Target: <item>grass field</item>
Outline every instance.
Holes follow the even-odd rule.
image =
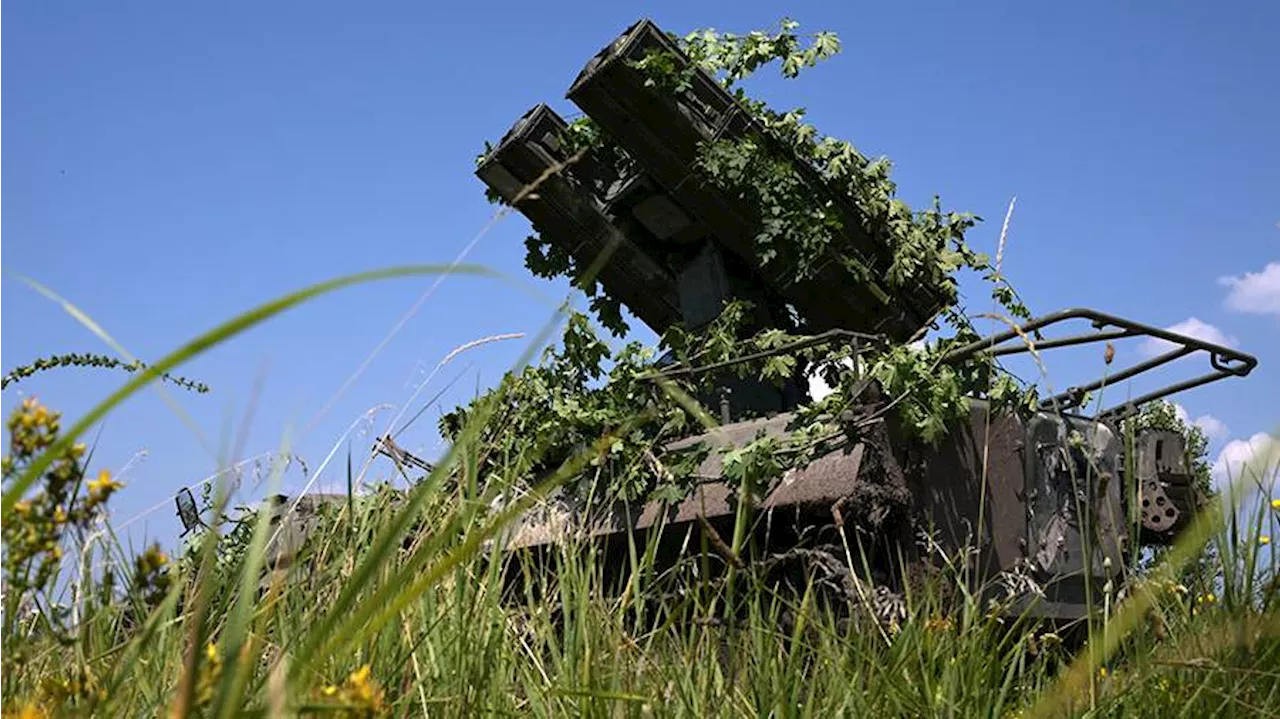
[[[528,577],[540,601],[501,602],[501,575],[512,560],[489,544],[523,506],[493,510],[493,493],[464,480],[483,449],[472,442],[485,417],[475,418],[444,460],[400,502],[387,502],[387,489],[354,497],[325,518],[291,573],[263,576],[262,548],[273,531],[265,514],[239,534],[193,544],[187,556],[170,558],[154,549],[132,557],[93,514],[120,488],[108,475],[88,471],[80,437],[115,405],[188,357],[319,293],[378,277],[438,271],[412,268],[333,281],[285,298],[219,326],[136,376],[91,413],[65,428],[50,409],[29,401],[11,416],[4,499],[5,572],[3,705],[6,716],[707,716],[1270,716],[1280,712],[1280,626],[1275,548],[1268,538],[1280,505],[1255,500],[1273,494],[1278,458],[1261,456],[1234,485],[1254,497],[1248,513],[1207,510],[1173,549],[1124,592],[1098,596],[1096,618],[1080,631],[1084,642],[1064,641],[1065,630],[1002,617],[951,573],[907,597],[907,620],[844,632],[804,594],[793,604],[744,574],[735,578],[729,612],[723,585],[692,582],[678,600],[650,601],[674,587],[666,576],[647,571],[645,547],[638,547],[623,573],[634,578],[620,597],[603,593],[599,558],[585,547],[565,546]],[[537,489],[548,490],[583,469],[576,457]]]

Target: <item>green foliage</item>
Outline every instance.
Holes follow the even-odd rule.
[[[779,384],[795,376],[798,364],[832,356],[832,349],[814,345],[788,354],[764,355],[801,339],[773,329],[743,339],[740,327],[751,305],[734,301],[702,334],[694,335],[675,328],[663,337],[674,364],[659,371],[653,360],[655,352],[633,341],[614,354],[592,329],[585,314],[572,313],[559,346],[545,350],[541,362],[505,376],[498,386],[469,405],[441,417],[440,430],[446,437],[455,439],[481,403],[495,402],[499,409],[497,417],[478,439],[484,451],[477,471],[484,482],[503,486],[528,484],[558,468],[569,456],[597,438],[644,412],[648,416],[625,436],[616,438],[605,455],[592,459],[591,470],[570,481],[566,489],[584,496],[594,490],[618,498],[681,497],[691,476],[706,454],[701,448],[668,452],[663,445],[704,430],[694,415],[671,392],[703,397],[715,388],[717,375],[711,372],[656,378],[663,372],[733,363],[721,372]],[[803,440],[806,433],[797,427],[797,438]],[[762,355],[747,361],[737,361],[754,354]]]
[[[687,65],[664,53],[654,53],[635,63],[651,86],[673,94],[685,92],[695,71],[703,70],[719,80],[749,111],[764,130],[738,140],[718,140],[705,143],[696,166],[704,179],[758,207],[761,229],[754,241],[762,267],[784,260],[785,283],[811,279],[819,268],[833,262],[847,273],[850,282],[872,285],[882,276],[892,290],[909,294],[935,293],[946,306],[956,301],[955,273],[965,268],[981,272],[993,285],[992,294],[1014,318],[1030,316],[984,255],[970,250],[963,235],[980,219],[970,214],[944,211],[937,197],[932,208],[916,212],[896,197],[888,160],[867,158],[850,143],[830,136],[819,139],[816,127],[803,122],[804,109],[778,112],[746,94],[737,84],[769,64],[780,63],[782,76],[789,79],[840,52],[840,41],[833,33],[821,32],[806,39],[796,34],[797,22],[784,18],[777,33],[755,31],[745,35],[699,30],[677,39],[682,50],[693,62]],[[570,277],[592,300],[592,308],[603,325],[619,336],[626,332],[618,301],[601,290],[567,252],[535,234],[526,241],[526,266],[539,278]],[[590,148],[596,160],[624,178],[635,165],[628,155],[587,117],[572,122],[563,140],[569,152]],[[866,237],[881,257],[869,257],[849,239]],[[482,162],[492,149],[486,142],[486,151],[477,159]],[[501,201],[489,190],[490,201]]]
[[[155,548],[130,559],[110,531],[79,545],[76,561],[60,565],[77,580],[68,607],[46,588],[18,582],[11,566],[37,567],[58,545],[48,534],[87,505],[100,508],[119,487],[103,474],[82,493],[71,489],[86,472],[85,449],[74,443],[87,421],[63,433],[58,416],[30,400],[9,420],[9,455],[5,460],[5,608],[3,712],[29,716],[207,716],[312,716],[641,715],[658,710],[674,716],[1018,715],[1046,700],[1066,700],[1074,716],[1264,715],[1280,689],[1274,669],[1280,658],[1275,554],[1256,562],[1269,538],[1258,532],[1221,541],[1217,570],[1186,585],[1152,581],[1121,599],[1107,590],[1096,609],[1107,624],[1075,658],[1050,626],[1000,617],[972,594],[962,566],[930,579],[907,597],[908,615],[885,631],[843,631],[820,604],[776,593],[748,572],[741,574],[733,615],[724,613],[724,584],[683,571],[711,564],[691,542],[689,561],[672,571],[656,571],[656,545],[673,535],[650,534],[622,566],[602,567],[604,555],[572,540],[550,549],[544,564],[486,549],[485,543],[519,514],[486,511],[493,494],[470,495],[441,478],[474,475],[517,478],[546,447],[506,443],[513,420],[496,401],[458,418],[458,449],[399,503],[380,491],[322,512],[304,547],[304,560],[263,578],[257,562],[234,556],[227,571],[216,567],[217,540],[205,542],[191,561],[170,562]],[[603,426],[637,404],[624,390],[652,393],[653,364],[637,346],[612,356],[579,314],[571,322],[562,349],[545,355],[564,380],[527,370],[511,376],[512,398],[541,407],[528,423],[567,401],[604,390],[599,404],[577,404]],[[668,345],[676,361],[664,369],[681,388],[696,389],[711,381],[675,372],[748,357],[734,372],[777,379],[808,362],[845,387],[854,375],[839,368],[850,348],[813,344],[776,330],[742,338],[743,305],[731,305],[706,335],[673,334]],[[801,412],[801,430],[785,438],[762,438],[725,455],[726,473],[751,492],[817,445],[840,440],[824,430],[852,394],[839,391]],[[615,454],[584,428],[551,444],[583,444],[569,459]],[[134,573],[116,594],[113,571],[77,573],[102,561]],[[598,578],[607,570],[628,580],[623,597],[608,594]],[[249,324],[227,326],[185,351],[189,357]],[[538,378],[550,381],[551,401],[519,383]],[[1193,535],[1192,549],[1220,528],[1220,520]],[[512,595],[503,578],[524,577],[526,592]],[[873,367],[877,357],[906,357],[885,349],[857,360]],[[657,417],[665,416],[664,395],[648,394]],[[795,365],[757,353],[782,348]],[[1176,563],[1189,552],[1181,545],[1168,558]],[[640,457],[627,440],[620,457]],[[960,372],[952,382],[961,387],[974,378]],[[918,351],[928,363],[940,347]],[[903,370],[906,386],[920,378]],[[530,433],[554,427],[529,423]]]
[[[968,334],[923,347],[896,345],[860,348],[858,373],[838,370],[851,358],[851,346],[838,338],[792,335],[773,327],[749,336],[743,330],[752,305],[741,300],[730,302],[710,326],[696,335],[674,326],[661,339],[671,363],[659,368],[653,360],[656,353],[633,341],[614,354],[595,333],[585,314],[572,313],[559,346],[546,349],[539,363],[506,374],[497,387],[440,418],[440,430],[446,438],[455,439],[480,406],[490,403],[499,408],[496,418],[482,430],[477,478],[487,486],[529,486],[555,470],[573,453],[643,412],[647,417],[623,437],[616,438],[606,454],[593,458],[590,471],[569,480],[564,489],[576,495],[631,499],[674,499],[683,497],[707,451],[698,447],[669,452],[664,445],[706,429],[678,396],[703,397],[714,403],[717,389],[729,376],[780,385],[816,368],[825,373],[834,393],[799,409],[782,439],[763,437],[726,453],[726,470],[738,481],[750,474],[750,485],[764,493],[788,469],[802,467],[821,453],[838,448],[847,431],[839,417],[859,401],[858,376],[877,380],[908,436],[935,443],[954,422],[967,418],[969,397],[983,397],[998,409],[1032,410],[1037,402],[1036,388],[1023,388],[988,362],[942,364],[941,358]]]
[[[697,163],[705,178],[726,191],[749,200],[758,210],[762,228],[756,239],[758,258],[765,266],[781,255],[795,258],[787,273],[793,282],[811,278],[817,268],[832,260],[845,270],[851,282],[869,284],[883,277],[892,291],[909,294],[936,293],[947,307],[956,301],[955,273],[963,269],[978,271],[994,284],[993,297],[1015,318],[1030,316],[983,254],[974,251],[965,243],[965,233],[980,219],[971,214],[944,211],[937,197],[930,209],[916,212],[896,196],[896,185],[889,178],[889,160],[868,158],[846,140],[818,134],[817,128],[804,122],[804,109],[778,112],[733,86],[767,64],[781,61],[783,77],[790,78],[839,52],[839,40],[829,33],[819,33],[803,48],[791,20],[782,21],[783,32],[771,36],[756,32],[742,38],[705,31],[687,35],[681,47],[701,68],[716,77],[747,107],[764,131],[741,139],[707,142]],[[887,265],[850,244],[850,237],[865,237],[890,258]],[[645,68],[656,73],[663,66],[656,64]]]
[[[504,486],[549,474],[578,450],[647,409],[654,411],[650,418],[627,435],[615,439],[605,455],[594,457],[584,483],[601,476],[608,484],[600,488],[620,497],[636,498],[654,488],[652,483],[660,464],[653,452],[655,443],[687,434],[691,420],[679,406],[661,396],[661,389],[642,377],[650,369],[652,353],[633,342],[614,355],[591,329],[586,316],[575,312],[569,319],[560,347],[545,350],[541,363],[527,367],[518,374],[509,372],[495,389],[466,407],[441,417],[440,428],[445,437],[456,438],[481,402],[498,402],[498,417],[484,429],[478,440],[484,449],[477,471],[484,480]],[[666,465],[667,482],[679,482],[684,478],[674,473],[688,463],[671,462]]]
[[[753,242],[760,266],[775,266],[786,284],[803,282],[829,266],[840,267],[849,282],[875,288],[890,302],[930,292],[942,304],[937,318],[949,325],[953,335],[923,348],[883,347],[860,358],[865,374],[880,382],[908,434],[934,442],[968,412],[968,397],[988,398],[998,408],[1035,408],[1036,390],[1022,387],[988,358],[976,357],[961,365],[940,362],[949,350],[978,336],[957,303],[956,273],[975,270],[991,285],[991,295],[1013,319],[1027,319],[1031,314],[988,259],[964,242],[979,217],[945,210],[937,197],[928,210],[914,211],[897,197],[887,159],[870,159],[844,139],[821,137],[799,109],[781,113],[748,95],[740,83],[773,64],[789,79],[837,54],[842,44],[832,32],[800,37],[795,20],[783,19],[777,31],[738,35],[705,29],[674,38],[692,64],[658,52],[634,63],[659,92],[685,93],[697,71],[712,75],[746,107],[761,129],[743,138],[704,143],[695,166],[702,179],[746,200],[759,211],[760,231]],[[660,407],[659,417],[616,443],[607,467],[608,491],[628,497],[655,491],[661,496],[677,494],[683,479],[667,467],[659,445],[695,429],[691,416],[648,383],[637,381],[649,359],[633,344],[612,360],[614,369],[604,389],[588,389],[582,377],[601,377],[598,362],[608,357],[602,349],[584,356],[585,347],[604,347],[589,339],[585,317],[574,317],[564,337],[566,350],[544,356],[544,365],[507,377],[493,394],[505,408],[497,437],[510,429],[515,438],[497,439],[499,456],[526,458],[515,466],[525,481],[550,471],[577,445],[645,407]],[[772,381],[795,379],[806,367],[832,368],[848,355],[840,343],[806,345],[802,352],[779,351],[800,338],[772,328],[748,337],[741,328],[748,302],[730,302],[710,333],[695,339],[676,325],[659,339],[681,366],[718,366],[770,348],[776,352],[758,362],[740,362],[725,372]],[[539,278],[568,277],[591,298],[590,312],[616,336],[627,333],[620,306],[563,247],[535,233],[526,242],[526,267]],[[833,396],[802,410],[793,430],[806,452],[794,452],[794,461],[803,463],[813,450],[813,437],[835,433],[837,414],[851,402],[852,376],[844,376]],[[587,117],[572,122],[562,141],[568,153],[590,148],[592,158],[626,178],[635,161]],[[763,487],[788,463],[756,462]],[[443,420],[442,428],[452,437],[466,413],[461,410]],[[703,375],[699,384],[679,387],[707,397],[713,376]],[[741,457],[757,457],[765,444],[741,449]]]
[[[39,489],[31,496],[17,501],[3,522],[3,589],[4,696],[9,696],[16,688],[11,679],[36,657],[33,651],[42,641],[58,652],[77,646],[81,630],[65,607],[54,602],[55,587],[64,573],[65,548],[78,541],[83,553],[90,537],[104,529],[101,524],[108,502],[123,486],[105,470],[86,482],[87,447],[77,442],[61,452],[42,474]],[[60,413],[53,412],[30,396],[11,412],[6,424],[9,435],[8,450],[3,459],[3,481],[6,487],[31,466],[35,457],[54,448],[62,431]],[[93,591],[81,591],[80,610],[110,607],[136,600],[142,607],[152,608],[168,588],[167,556],[154,545],[136,559],[124,598],[115,593],[115,571],[102,572]],[[102,686],[95,674],[104,667],[90,668],[79,655],[64,666],[61,678],[43,683],[39,692],[66,707],[90,712],[102,697]]]
[[[833,32],[820,32],[810,37],[807,47],[802,37],[794,31],[800,26],[794,19],[783,18],[777,32],[752,31],[744,35],[717,32],[712,29],[696,30],[679,39],[681,48],[698,67],[720,80],[729,90],[762,67],[780,61],[782,76],[789,79],[797,77],[802,70],[839,53],[841,49],[841,41]],[[650,65],[641,65],[663,72],[662,62],[653,59]]]
[[[158,373],[145,372],[63,432],[57,415],[28,402],[12,417],[4,473],[5,614],[3,711],[28,716],[600,715],[747,716],[1015,716],[1047,699],[1069,701],[1071,716],[1264,715],[1280,693],[1275,553],[1265,567],[1252,561],[1270,538],[1258,533],[1221,542],[1217,570],[1185,586],[1149,582],[1122,601],[1107,588],[1096,610],[1107,619],[1099,634],[1074,658],[1050,627],[1000,618],[970,593],[967,578],[944,574],[908,597],[909,617],[886,632],[843,632],[808,599],[795,603],[744,577],[737,615],[722,615],[724,592],[709,578],[673,586],[679,572],[654,572],[656,532],[620,567],[601,567],[603,555],[573,542],[550,549],[548,564],[525,564],[484,545],[516,515],[486,512],[494,492],[469,495],[452,479],[482,476],[499,489],[561,467],[588,490],[598,477],[620,495],[640,495],[659,475],[658,492],[676,487],[699,457],[657,452],[665,440],[698,431],[701,425],[654,380],[653,354],[632,343],[614,354],[592,331],[585,316],[573,315],[559,348],[545,352],[542,363],[508,375],[493,395],[447,416],[442,427],[457,449],[399,503],[380,491],[325,513],[307,542],[308,557],[259,589],[258,558],[245,531],[232,531],[222,569],[217,536],[173,568],[156,549],[111,564],[133,570],[126,599],[114,594],[112,573],[77,575],[73,624],[49,592],[61,539],[75,533],[120,486],[104,474],[79,493],[87,462],[78,437]],[[842,369],[850,347],[772,330],[745,336],[745,304],[733,303],[705,335],[671,331],[663,341],[675,362],[662,368],[670,387],[696,393],[714,386],[713,372],[677,374],[741,359],[724,370],[777,382],[816,366],[839,388],[803,409],[787,438],[762,437],[725,455],[726,475],[751,492],[841,437],[840,412],[855,399],[856,372]],[[960,412],[967,392],[1011,405],[1035,399],[986,361],[942,366],[946,350],[973,337],[961,314],[951,313],[956,336],[923,348],[878,347],[853,359],[861,374],[878,380],[910,429],[929,437]],[[322,292],[375,277],[431,271],[423,268],[352,276],[314,286],[231,319],[156,363],[161,372]],[[785,75],[809,64],[809,50],[776,35],[728,40],[718,63],[740,79],[780,54]],[[598,579],[606,568],[629,579],[624,597],[607,596]],[[1219,527],[1207,522],[1169,556],[1176,562]],[[528,581],[527,603],[503,590],[510,569]],[[898,266],[928,277],[931,245]],[[1217,602],[1215,581],[1247,601]],[[950,241],[935,259],[953,264],[960,243]],[[1017,297],[992,269],[988,276],[1011,304]],[[96,560],[86,541],[79,548],[84,567]],[[924,234],[950,232],[942,215]],[[833,37],[812,58],[835,52]],[[1220,571],[1246,565],[1244,576]],[[1252,549],[1241,563],[1241,539]]]

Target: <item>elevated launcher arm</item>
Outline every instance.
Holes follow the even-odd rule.
[[[1194,378],[1172,384],[1111,407],[1099,413],[1099,420],[1120,420],[1135,413],[1138,407],[1152,401],[1229,377],[1245,377],[1257,366],[1257,360],[1254,356],[1223,346],[1086,308],[1073,308],[1041,316],[1012,329],[999,333],[957,349],[944,356],[943,362],[960,362],[980,354],[987,354],[994,357],[1037,352],[1047,349],[1090,344],[1143,336],[1163,340],[1176,345],[1174,349],[1084,385],[1072,387],[1041,402],[1041,410],[1063,411],[1078,407],[1089,393],[1131,378],[1196,352],[1208,352],[1212,371]],[[1051,339],[1038,339],[1040,329],[1074,319],[1087,319],[1098,332]]]
[[[1086,308],[1075,308],[1060,311],[1033,319],[1015,328],[987,337],[951,351],[941,359],[947,363],[958,363],[982,354],[996,357],[1138,337],[1149,337],[1166,341],[1176,345],[1174,349],[1084,385],[1072,387],[1040,402],[1040,410],[1061,412],[1077,408],[1091,392],[1129,379],[1199,351],[1208,352],[1212,371],[1194,378],[1172,384],[1103,410],[1097,417],[1101,420],[1119,420],[1132,415],[1140,405],[1229,377],[1246,377],[1259,363],[1254,356],[1223,346]],[[845,342],[853,344],[855,356],[863,349],[884,342],[883,337],[845,330],[832,330],[786,345],[728,361],[700,367],[674,367],[652,374],[652,379],[713,371],[737,364],[828,342]],[[1039,339],[1041,329],[1074,319],[1087,319],[1098,332],[1051,339]]]

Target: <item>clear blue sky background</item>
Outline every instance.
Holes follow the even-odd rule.
[[[1280,6],[1273,2],[1195,3],[661,3],[625,6],[619,3],[91,3],[44,0],[6,3],[4,18],[3,266],[43,282],[85,310],[136,356],[152,360],[235,313],[314,281],[389,264],[451,262],[489,220],[492,210],[472,172],[475,153],[539,100],[573,113],[563,94],[585,61],[642,14],[677,32],[707,26],[739,32],[772,25],[784,14],[842,36],[844,53],[794,82],[755,85],[776,106],[805,106],[821,130],[893,159],[902,197],[917,206],[939,193],[948,206],[985,217],[970,239],[993,253],[1006,205],[1018,196],[1004,267],[1037,313],[1084,304],[1169,327],[1196,317],[1263,361],[1254,375],[1180,396],[1191,418],[1215,417],[1213,452],[1275,427],[1280,413],[1280,322],[1275,275],[1256,275],[1280,257],[1280,138],[1277,134]],[[180,368],[214,388],[209,396],[170,392],[215,447],[243,431],[243,456],[273,450],[291,424],[300,452],[314,470],[353,420],[380,403],[402,406],[448,350],[479,336],[538,331],[567,287],[534,279],[523,269],[525,219],[507,218],[481,239],[467,259],[509,274],[549,298],[542,304],[518,287],[464,276],[447,279],[309,434],[297,436],[433,281],[429,278],[393,281],[341,291],[260,327]],[[153,390],[111,414],[100,435],[98,465],[118,469],[145,450],[127,471],[114,519],[121,522],[215,470],[216,459]],[[109,350],[62,310],[8,275],[3,278],[3,364],[6,369],[48,353]],[[66,370],[5,389],[6,412],[28,391],[74,418],[125,380],[119,372]],[[515,340],[462,354],[418,396],[420,403],[464,371],[441,405],[448,409],[499,378],[526,346]],[[1097,351],[1050,364],[1058,387],[1102,371]],[[431,456],[439,452],[433,408],[401,438],[407,447]],[[179,526],[168,504],[129,530],[171,542]],[[320,481],[340,482],[345,453]],[[1225,277],[1244,278],[1233,303]],[[1121,359],[1138,359],[1141,347],[1120,347]],[[376,415],[375,431],[384,429],[393,411]],[[242,419],[256,396],[251,426]],[[357,458],[370,439],[357,437]],[[991,309],[979,295],[974,311]]]

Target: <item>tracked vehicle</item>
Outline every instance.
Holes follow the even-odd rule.
[[[840,593],[893,594],[904,587],[911,562],[925,562],[931,553],[964,554],[973,586],[1014,595],[1009,610],[1069,620],[1086,614],[1089,594],[1122,580],[1139,545],[1169,544],[1195,513],[1198,501],[1180,433],[1145,430],[1127,447],[1119,423],[1148,402],[1229,377],[1246,377],[1258,360],[1239,351],[1086,308],[1055,312],[949,352],[943,363],[1027,353],[1031,336],[1037,351],[1146,337],[1167,343],[1165,353],[1046,399],[1030,412],[995,411],[979,398],[970,402],[970,416],[936,444],[909,440],[877,383],[854,376],[857,400],[841,419],[850,439],[786,475],[752,508],[751,557],[723,557],[724,563],[751,562],[767,576],[821,575]],[[751,300],[750,331],[779,328],[847,346],[855,376],[861,354],[915,339],[954,298],[934,287],[895,295],[875,280],[888,270],[889,252],[861,232],[854,204],[835,196],[846,244],[857,248],[872,271],[870,280],[852,283],[834,260],[800,281],[789,270],[797,260],[784,249],[766,266],[751,245],[763,219],[743,198],[690,178],[702,143],[759,131],[748,109],[691,61],[656,24],[642,19],[592,57],[566,95],[622,148],[630,159],[620,164],[569,142],[568,123],[544,103],[529,109],[480,163],[476,173],[490,190],[525,216],[543,237],[572,258],[659,335],[675,324],[695,333],[709,326],[731,299]],[[632,549],[654,539],[656,569],[672,566],[708,540],[732,536],[742,499],[735,485],[723,478],[723,453],[712,450],[695,473],[699,484],[682,501],[590,506],[558,494],[529,511],[499,539],[508,551],[536,558],[568,540],[593,542],[618,587],[624,585]],[[801,370],[781,385],[730,377],[699,400],[718,416],[720,427],[667,446],[672,450],[699,444],[719,451],[789,431],[798,409],[814,398]],[[1194,354],[1208,358],[1209,372],[1085,416],[1081,407],[1087,395]],[[684,88],[672,93],[653,87],[633,62],[657,51],[689,70]],[[1090,324],[1090,333],[1045,338],[1044,333],[1072,322]],[[852,572],[847,557],[865,550],[871,577]],[[804,161],[796,162],[806,182],[824,182]],[[682,367],[679,372],[725,370]]]

